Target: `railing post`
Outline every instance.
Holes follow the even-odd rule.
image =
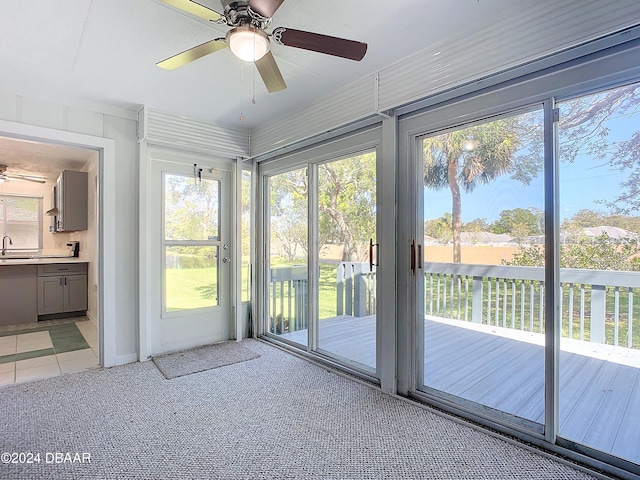
[[[472,301],[472,323],[482,323],[483,299],[483,278],[480,276],[473,276],[472,293],[473,296]]]
[[[345,310],[344,314],[349,316],[353,315],[353,263],[347,263],[345,270]]]
[[[363,271],[363,263],[354,263],[354,317],[362,317],[366,316],[366,277]]]
[[[592,285],[591,290],[591,306],[590,341],[597,343],[605,343],[605,322],[606,300],[606,287],[602,285]]]
[[[337,272],[336,284],[337,300],[337,308],[336,315],[340,316],[344,314],[344,284],[345,270],[345,266],[344,261],[338,265]]]

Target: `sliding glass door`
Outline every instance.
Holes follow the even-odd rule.
[[[640,145],[640,85],[634,84],[559,103],[559,139],[560,259],[562,333],[560,359],[560,385],[559,434],[569,440],[640,464],[640,297],[637,292],[640,285],[640,174],[638,168]]]
[[[405,174],[414,185],[415,237],[410,251],[413,272],[406,272],[407,284],[415,286],[414,342],[407,334],[407,343],[414,348],[415,394],[479,421],[498,424],[507,429],[633,470],[640,462],[640,308],[638,291],[640,284],[640,84],[636,83],[564,100],[541,96],[539,104],[506,113],[480,99],[464,107],[481,106],[490,112],[483,120],[460,124],[464,108],[460,103],[407,120],[405,131],[414,153]]]
[[[377,377],[378,326],[376,319],[376,307],[379,297],[377,277],[378,271],[378,172],[380,129],[374,128],[330,144],[317,146],[282,160],[283,167],[276,162],[272,172],[269,165],[259,168],[265,205],[264,230],[265,264],[263,274],[269,286],[264,289],[263,308],[266,314],[263,332],[270,338],[285,342],[370,377]]]
[[[419,321],[422,357],[418,361],[424,391],[490,416],[506,417],[535,431],[542,432],[544,420],[544,217],[544,198],[542,174],[543,117],[541,106],[526,111],[418,138],[418,150],[421,156],[421,187],[420,209],[423,213],[419,230],[423,233],[417,249],[418,273],[424,311]]]
[[[317,247],[315,251],[317,266],[318,350],[331,356],[374,372],[376,367],[376,264],[374,256],[377,249],[376,240],[377,210],[376,201],[376,152],[372,151],[320,164],[317,168],[317,195],[316,206],[318,214]]]
[[[309,313],[308,308],[309,289],[308,284],[308,198],[309,194],[307,168],[300,168],[271,176],[267,179],[268,211],[268,260],[268,295],[267,299],[268,317],[268,332],[294,343],[307,346],[308,340]]]

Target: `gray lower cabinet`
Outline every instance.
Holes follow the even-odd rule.
[[[37,270],[36,265],[0,265],[0,326],[33,323],[37,321],[37,310],[36,306],[37,290]]]
[[[40,265],[38,271],[38,315],[83,311],[87,310],[87,264],[51,264],[49,265]]]

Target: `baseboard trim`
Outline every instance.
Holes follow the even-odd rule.
[[[99,332],[99,322],[98,320],[91,312],[87,311],[85,315],[96,327],[97,328]]]
[[[137,353],[134,353],[125,355],[117,356],[116,355],[116,360],[115,364],[116,366],[131,363],[137,362],[138,358],[138,357]]]

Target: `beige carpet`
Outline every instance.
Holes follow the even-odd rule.
[[[233,364],[252,360],[259,357],[260,355],[244,347],[238,342],[232,341],[230,342],[224,342],[153,357],[152,359],[154,363],[167,379],[171,379]]]
[[[19,385],[0,388],[0,452],[40,452],[42,462],[0,464],[1,480],[196,479],[531,479],[586,480],[594,477],[569,465],[466,426],[342,376],[259,341],[249,340],[240,345],[261,357],[167,381],[152,362],[136,363],[112,368],[82,372]],[[45,463],[45,452],[90,453],[91,463]]]

